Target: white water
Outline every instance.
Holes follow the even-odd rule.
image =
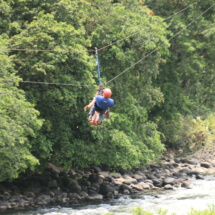
[[[18,211],[14,212],[10,211],[2,214],[13,215],[103,215],[109,213],[116,215],[131,215],[131,211],[133,207],[139,206],[146,210],[150,212],[154,212],[158,209],[168,210],[170,212],[168,214],[174,213],[177,215],[185,215],[193,208],[199,210],[203,210],[210,205],[215,204],[215,176],[208,176],[204,178],[207,180],[196,180],[192,179],[193,182],[192,189],[177,188],[176,190],[172,191],[164,191],[156,192],[151,191],[133,196],[126,196],[100,204],[95,204],[72,207],[62,207],[49,208],[26,211]]]

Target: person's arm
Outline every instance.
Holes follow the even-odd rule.
[[[96,100],[95,101],[95,97],[89,104],[84,107],[84,109],[85,111],[91,108],[94,104]]]
[[[100,84],[96,93],[93,99],[89,104],[84,107],[84,109],[85,111],[89,109],[93,106],[96,101],[95,97],[100,94],[101,89],[102,91],[103,86],[104,85]]]

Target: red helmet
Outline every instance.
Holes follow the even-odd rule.
[[[107,98],[111,97],[112,93],[112,91],[108,88],[107,88],[103,90],[103,95],[106,99]]]

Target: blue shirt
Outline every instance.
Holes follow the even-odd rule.
[[[97,107],[100,109],[105,111],[106,110],[110,107],[112,107],[114,104],[114,100],[110,98],[106,98],[100,95],[97,95],[95,98]]]

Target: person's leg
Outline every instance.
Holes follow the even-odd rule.
[[[95,111],[93,116],[92,117],[90,121],[90,124],[96,126],[98,125],[99,117],[99,113],[96,111]]]
[[[89,120],[91,120],[95,112],[95,105],[94,105],[90,108],[89,115]]]
[[[102,124],[103,118],[104,118],[104,114],[103,113],[99,113],[98,124]]]

